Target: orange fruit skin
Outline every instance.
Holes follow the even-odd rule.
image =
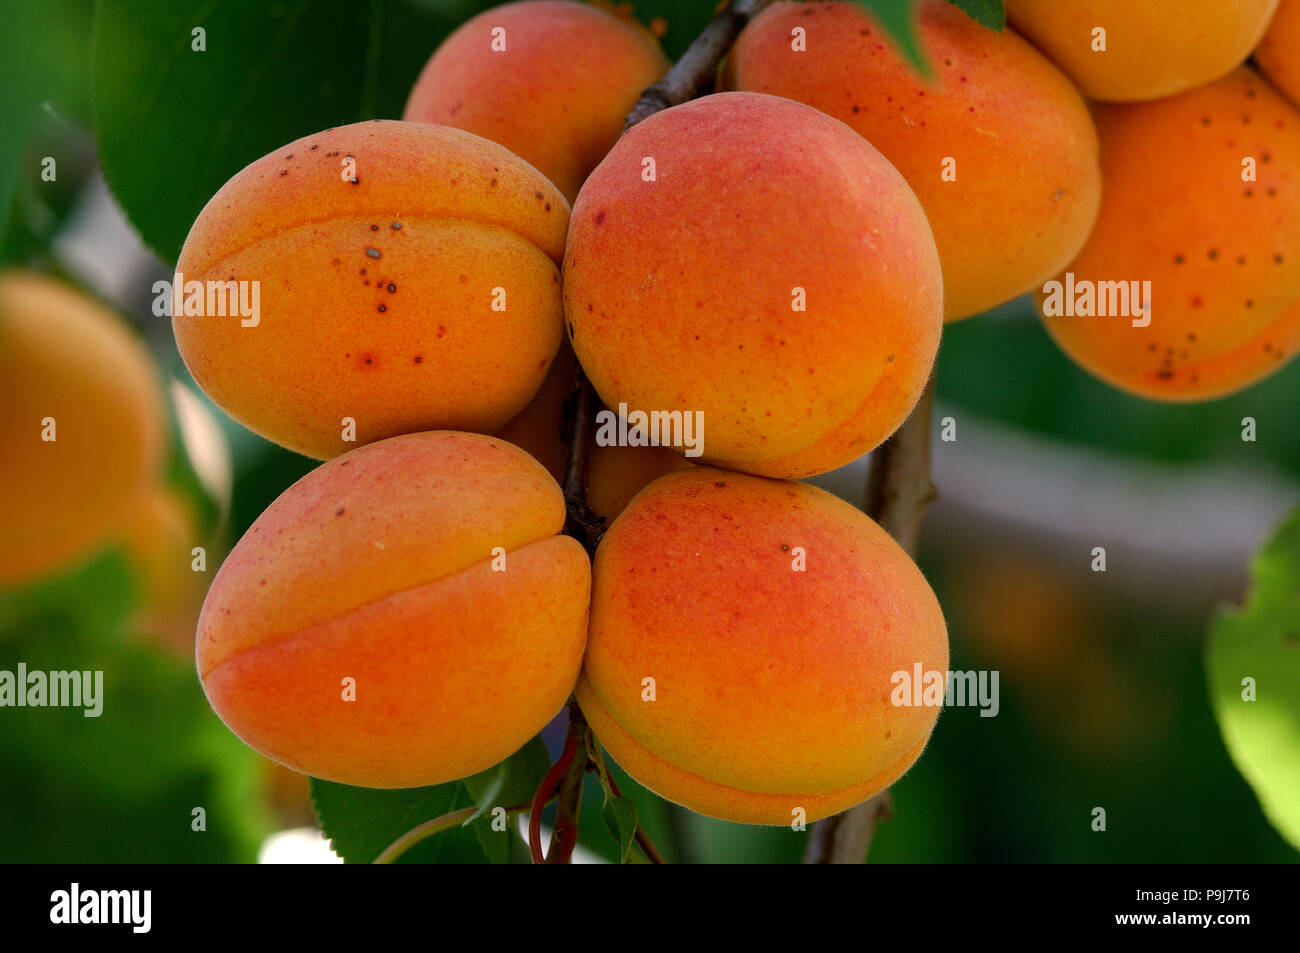
[[[993,32],[942,0],[929,0],[919,6],[917,27],[921,46],[935,76],[927,80],[898,51],[872,16],[855,3],[775,3],[748,24],[728,59],[723,81],[731,88],[781,95],[808,104],[846,123],[876,147],[903,174],[921,202],[934,233],[943,269],[946,320],[956,320],[986,311],[1036,287],[1055,274],[1079,251],[1094,221],[1101,196],[1096,133],[1084,101],[1066,77],[1014,31]],[[792,33],[803,30],[805,49],[793,49]]]
[[[217,191],[192,226],[176,267],[185,282],[258,282],[260,315],[252,317],[187,314],[174,305],[173,326],[179,350],[196,382],[227,413],[256,433],[305,455],[325,460],[362,444],[400,434],[436,429],[494,432],[525,406],[539,388],[563,336],[558,268],[568,221],[568,203],[540,173],[502,147],[464,131],[424,124],[378,121],[340,127],[302,138],[252,163]],[[355,441],[346,440],[344,417],[355,422]]]
[[[657,479],[631,501],[599,544],[595,561],[589,642],[576,697],[601,742],[620,765],[661,796],[707,815],[750,824],[790,825],[799,809],[812,821],[867,799],[899,778],[918,757],[938,718],[938,707],[895,704],[895,672],[948,671],[947,632],[937,598],[915,564],[880,527],[846,502],[806,484],[764,479],[701,466]],[[806,563],[802,572],[794,570],[800,547]],[[653,679],[654,700],[646,700],[647,679]]]
[[[586,182],[575,206],[563,265],[565,313],[576,355],[606,405],[631,411],[703,413],[703,462],[765,476],[799,477],[834,469],[870,450],[895,430],[911,410],[929,377],[942,327],[942,281],[934,239],[919,203],[896,168],[846,125],[791,99],[733,91],[712,95],[654,114],[626,134]]]
[[[427,432],[398,437],[361,447],[316,469],[292,486],[260,516],[224,562],[205,600],[197,634],[196,663],[208,699],[228,727],[257,751],[304,774],[363,787],[396,788],[442,783],[485,770],[517,750],[560,710],[575,684],[585,643],[591,567],[581,544],[561,533],[565,507],[558,487],[539,463],[499,438],[452,432]],[[356,700],[345,700],[346,679],[352,679]]]
[[[1168,401],[1199,401],[1233,393],[1276,371],[1300,349],[1300,182],[1300,112],[1246,66],[1220,80],[1179,95],[1148,103],[1100,104],[1094,109],[1102,143],[1103,199],[1097,226],[1068,271],[1076,281],[1151,281],[1150,325],[1133,327],[1133,316],[1047,315],[1045,292],[1037,294],[1045,326],[1064,351],[1082,367],[1114,386],[1145,398]],[[1243,182],[1243,158],[1254,162],[1256,180]]]

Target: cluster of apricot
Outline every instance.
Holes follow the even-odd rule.
[[[746,27],[718,79],[722,91],[652,115],[620,137],[624,116],[668,66],[652,34],[630,21],[570,0],[534,0],[503,5],[467,22],[434,53],[411,93],[403,119],[337,127],[297,140],[247,166],[213,197],[194,224],[179,258],[175,337],[195,381],[236,420],[279,444],[327,462],[286,491],[247,531],[211,586],[197,633],[198,668],[213,708],[251,746],[301,772],[354,785],[395,788],[450,781],[488,768],[525,743],[575,694],[600,741],[629,773],[664,797],[713,816],[766,825],[822,817],[870,797],[908,770],[929,738],[938,709],[892,703],[895,672],[947,671],[947,629],[934,593],[909,557],[862,512],[797,479],[836,469],[873,449],[902,424],[928,382],[943,326],[1036,289],[1065,270],[1097,280],[1151,277],[1158,289],[1151,327],[1094,318],[1048,319],[1051,330],[1080,363],[1119,385],[1160,398],[1208,397],[1259,378],[1300,344],[1300,191],[1300,112],[1242,62],[1263,32],[1275,2],[1187,3],[1150,24],[1152,4],[1084,0],[1009,4],[1014,30],[990,31],[941,0],[920,4],[920,40],[934,75],[919,75],[856,3],[774,3]],[[564,528],[562,409],[576,358],[609,408],[699,416],[707,426],[698,466],[674,448],[597,446],[590,461],[588,503],[611,523],[592,560]],[[204,286],[257,281],[262,313],[253,323],[204,313]],[[1089,108],[1079,88],[1093,98],[1161,100]],[[1090,55],[1094,26],[1105,26],[1110,48]],[[1258,179],[1241,182],[1240,157],[1257,159]]]

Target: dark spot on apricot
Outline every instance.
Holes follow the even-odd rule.
[[[1284,260],[1283,255],[1279,254],[1275,254],[1273,259],[1274,263],[1278,264],[1282,264]]]
[[[339,507],[335,512],[335,516],[341,516],[344,512],[344,507]]]
[[[545,211],[549,212],[552,208],[551,203],[547,202],[546,204],[545,202]]]
[[[439,324],[437,335],[438,339],[444,336],[446,332],[445,326]]]
[[[1245,307],[1248,309],[1253,308],[1254,304],[1253,299],[1246,299],[1245,303]]]
[[[789,547],[788,544],[781,544],[780,548],[782,552],[789,551]]]
[[[383,313],[387,311],[387,306],[382,304],[377,307],[378,312]]]
[[[387,290],[391,293],[395,293],[397,289],[395,283],[390,283],[386,286]]]
[[[414,364],[418,364],[422,363],[422,356],[415,356],[414,359]]]
[[[402,226],[401,222],[395,222],[390,225],[393,230],[401,230]]]
[[[1180,265],[1184,263],[1185,259],[1182,254],[1177,254],[1174,258],[1174,262],[1176,265]]]
[[[1174,372],[1168,369],[1161,369],[1156,372],[1157,377],[1163,380],[1167,380],[1173,378]]]
[[[373,231],[378,231],[379,226],[376,224],[371,224],[370,226],[370,230]]]
[[[606,215],[606,211],[602,209],[597,212],[594,218],[595,225],[601,225],[605,221]]]
[[[1219,253],[1217,249],[1211,248],[1208,252],[1208,258],[1212,261],[1217,260]]]
[[[282,176],[286,176],[287,174],[287,170],[281,170],[280,175]]]
[[[354,177],[349,181],[354,185],[358,185],[360,180],[359,181],[359,177]]]
[[[381,258],[382,256],[379,250],[370,246],[366,250],[366,256],[377,259]]]
[[[725,482],[721,481],[716,481],[714,486],[721,488],[721,487],[725,487]]]
[[[852,107],[852,112],[857,115],[860,111],[860,110],[859,106],[856,105]]]
[[[310,149],[314,151],[314,150],[318,149],[318,145],[313,145],[309,147],[311,148]]]

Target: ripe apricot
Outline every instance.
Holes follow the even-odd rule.
[[[1261,72],[1295,103],[1300,106],[1300,0],[1281,0],[1275,15],[1254,53],[1254,59]]]
[[[899,52],[866,9],[852,2],[776,3],[758,16],[742,33],[729,59],[724,80],[730,87],[785,96],[818,108],[859,132],[903,174],[921,202],[934,233],[942,265],[946,319],[952,320],[980,313],[1028,291],[1056,273],[1079,251],[1094,221],[1101,196],[1096,133],[1083,100],[1064,75],[1014,32],[987,30],[945,0],[929,0],[918,8],[918,35],[935,76],[927,82]]]
[[[714,94],[655,114],[630,130],[586,181],[574,209],[564,263],[565,311],[576,355],[605,403],[631,412],[703,414],[703,461],[762,475],[797,477],[831,470],[874,448],[906,418],[929,377],[942,325],[942,281],[933,236],[915,195],[889,161],[843,123],[791,100],[751,92]]]
[[[590,574],[587,556],[579,542],[559,534],[566,516],[561,492],[541,464],[499,438],[453,431],[405,435],[368,445],[318,467],[287,490],[259,517],[224,562],[206,598],[197,633],[197,666],[210,703],[230,729],[258,752],[307,774],[348,784],[384,788],[438,784],[484,770],[515,751],[562,707],[576,680],[585,640]]]
[[[1029,38],[1071,78],[1088,98],[1112,101],[1147,100],[1171,95],[1217,80],[1242,63],[1263,34],[1279,0],[1085,0],[1006,0],[1005,7],[1010,23]]]
[[[1146,103],[1097,105],[1095,113],[1100,135],[1104,185],[1101,212],[1090,239],[1057,286],[1045,286],[1038,296],[1047,330],[1076,362],[1111,385],[1148,398],[1175,401],[1202,400],[1234,392],[1273,372],[1300,349],[1300,163],[1300,112],[1246,66],[1217,81],[1174,97]],[[1149,280],[1150,314],[1138,314],[1144,282]],[[1110,316],[1098,316],[1103,301]]]
[[[223,186],[203,210],[189,233],[177,267],[185,298],[175,309],[173,324],[181,354],[199,386],[232,417],[269,439],[309,456],[327,459],[361,444],[403,433],[439,428],[492,432],[506,423],[537,391],[562,337],[559,264],[568,220],[568,203],[538,171],[496,144],[463,131],[425,124],[377,121],[335,128],[298,140],[252,163]],[[234,281],[257,316],[221,316],[211,287]]]
[[[52,279],[34,273],[10,270],[0,273],[0,419],[4,464],[0,472],[0,587],[21,583],[72,564],[108,541],[161,470],[165,446],[165,411],[158,378],[147,351],[118,318],[93,299]]]
[[[626,117],[643,89],[662,77],[669,65],[653,35],[639,25],[588,5],[567,0],[532,0],[501,5],[473,17],[452,33],[431,56],[411,92],[402,117],[406,120],[437,123],[464,129],[504,145],[539,169],[572,201],[585,178],[619,138]]]
[[[641,490],[661,476],[692,467],[691,463],[671,448],[660,446],[605,446],[597,445],[592,447],[589,456],[587,498],[589,506],[595,515],[611,520],[618,516]]]
[[[588,649],[575,695],[601,742],[617,762],[650,790],[697,812],[747,824],[790,825],[801,808],[810,822],[869,798],[899,778],[917,760],[935,724],[939,708],[899,696],[900,674],[910,681],[918,668],[942,687],[948,665],[947,630],[934,593],[912,560],[870,518],[827,492],[805,484],[763,479],[703,466],[662,477],[640,493],[610,528],[596,551]]]

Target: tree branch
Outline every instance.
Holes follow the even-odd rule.
[[[664,78],[646,89],[626,120],[625,131],[656,112],[685,102],[695,97],[714,80],[718,67],[749,20],[770,4],[773,0],[735,0],[717,13]]]
[[[909,555],[915,556],[925,507],[937,497],[930,475],[931,424],[934,384],[932,376],[912,413],[899,430],[875,451],[869,472],[863,510],[885,529]],[[814,825],[803,861],[807,864],[859,863],[864,862],[877,822],[892,817],[892,802],[889,791],[885,790],[873,798],[846,811],[820,821]]]

